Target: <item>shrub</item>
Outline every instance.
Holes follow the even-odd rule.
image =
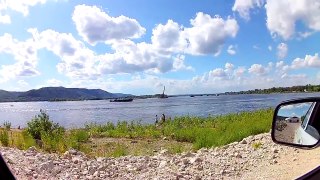
[[[50,135],[54,135],[54,133],[62,131],[64,132],[64,128],[57,123],[55,123],[49,120],[49,116],[45,111],[41,110],[40,109],[40,114],[38,115],[29,122],[27,124],[27,130],[34,139],[42,140],[42,136],[43,132],[47,133]]]
[[[73,129],[75,130],[71,130],[70,132],[68,144],[73,148],[79,150],[80,150],[81,143],[87,142],[89,138],[90,137],[88,132],[86,130],[78,129]]]
[[[75,130],[71,130],[70,135],[70,137],[74,140],[78,142],[84,142],[88,141],[89,137],[89,133],[86,131],[81,129],[77,129]]]
[[[9,144],[9,135],[7,130],[2,130],[0,133],[0,140],[2,145],[4,146],[8,146]]]
[[[55,130],[47,132],[43,131],[41,133],[42,141],[44,150],[48,151],[49,152],[64,152],[67,148],[64,136],[64,131],[61,129],[55,129]]]
[[[7,121],[6,120],[3,124],[3,127],[8,130],[10,130],[11,126],[11,122]]]

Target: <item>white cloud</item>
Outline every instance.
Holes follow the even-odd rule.
[[[320,59],[318,55],[318,53],[317,52],[314,56],[310,55],[306,55],[304,59],[298,58],[297,58],[292,61],[291,68],[293,69],[310,68],[320,68]]]
[[[41,47],[39,48],[44,48],[52,52],[60,58],[60,62],[58,63],[57,68],[58,72],[62,73],[69,77],[76,78],[83,78],[87,79],[90,78],[94,78],[97,74],[95,67],[97,61],[95,58],[95,53],[91,50],[86,47],[81,41],[75,39],[72,34],[60,33],[50,29],[43,31],[39,33],[36,29],[31,30],[32,31],[33,37],[38,43]]]
[[[37,75],[40,73],[36,70],[37,60],[37,52],[38,48],[36,43],[35,43],[33,39],[28,39],[25,41],[17,41],[19,40],[13,38],[12,35],[6,33],[2,36],[0,36],[0,53],[4,53],[7,54],[12,55],[15,61],[13,64],[6,65],[2,65],[0,69],[0,75],[1,81],[6,81],[14,78],[20,76],[32,76]]]
[[[273,37],[280,36],[286,40],[293,36],[295,33],[295,26],[298,21],[302,22],[309,29],[315,31],[320,31],[320,7],[319,9],[320,3],[318,0],[303,0],[295,1],[294,3],[290,0],[268,0],[265,6],[266,10],[267,18],[267,26],[270,32]]]
[[[307,78],[306,74],[296,74],[290,75],[286,73],[282,75],[281,78],[282,79],[288,79],[286,80],[290,79],[294,79],[298,81],[302,79],[303,80]]]
[[[191,19],[190,22],[192,26],[191,28],[184,28],[183,35],[187,40],[188,44],[187,50],[189,54],[196,55],[209,55],[207,54],[219,55],[225,41],[229,37],[235,37],[239,29],[236,19],[229,18],[225,20],[218,16],[211,17],[210,15],[199,12],[194,19]]]
[[[20,13],[24,15],[22,16],[26,16],[30,13],[29,12],[30,7],[36,6],[38,4],[44,4],[49,0],[1,0],[0,3],[0,23],[7,24],[11,23],[11,17],[7,14],[9,10],[10,11],[15,11]]]
[[[125,39],[139,38],[144,34],[146,30],[140,25],[138,21],[122,15],[118,17],[112,17],[110,16],[99,8],[95,6],[77,5],[74,10],[72,18],[76,26],[76,28],[80,36],[87,42],[93,45],[99,42],[104,42],[112,40]]]
[[[236,53],[235,46],[231,45],[229,45],[227,51],[230,55],[235,55]]]
[[[235,73],[234,71],[235,76],[239,78],[240,77],[245,73],[246,69],[245,67],[238,67],[235,71]]]
[[[264,5],[264,0],[235,0],[235,2],[232,8],[232,10],[238,12],[240,16],[246,20],[249,20],[250,18],[250,10],[254,9],[256,7],[262,7],[263,3]]]
[[[169,19],[165,25],[160,24],[156,26],[153,30],[152,41],[152,45],[161,51],[177,53],[184,53],[194,55],[219,55],[226,39],[235,37],[239,29],[239,27],[236,20],[229,17],[229,18],[225,20],[218,16],[211,17],[210,15],[198,12],[195,18],[190,20],[191,27],[185,27],[179,26],[179,24]]]
[[[262,75],[266,74],[267,70],[267,69],[260,64],[253,64],[248,70],[248,72],[254,74],[258,75]]]
[[[180,25],[172,20],[168,20],[168,22],[164,25],[160,24],[155,27],[152,32],[152,38],[151,36],[152,43],[154,46],[162,50],[173,52],[177,52],[182,51],[187,45],[187,41],[182,37],[181,33],[183,30],[183,28],[179,26]]]
[[[226,71],[225,73],[224,69],[220,68],[216,68],[218,69],[215,69],[209,72],[209,77],[216,78],[223,78],[227,76]]]
[[[277,47],[278,52],[277,55],[279,59],[284,59],[287,55],[288,51],[288,47],[287,44],[284,43],[280,43]]]
[[[237,91],[253,89],[290,86],[297,85],[314,84],[319,81],[319,79],[310,77],[305,74],[295,74],[287,73],[279,74],[271,73],[266,73],[262,76],[257,76],[253,73],[246,74],[246,68],[237,66],[237,67],[230,63],[226,63],[225,68],[217,68],[199,75],[192,77],[194,78],[181,80],[165,78],[161,78],[155,75],[140,74],[137,78],[133,78],[129,80],[116,80],[112,78],[99,78],[96,80],[83,80],[75,81],[69,86],[72,87],[76,86],[79,87],[102,88],[112,92],[124,92],[124,90],[129,90],[125,93],[139,92],[143,89],[147,89],[149,94],[156,93],[160,93],[164,84],[166,87],[166,93],[171,94],[201,93],[212,93],[230,91]],[[270,63],[263,69],[267,72],[269,68],[274,66]]]
[[[230,63],[227,62],[225,65],[225,69],[228,71],[230,71],[234,69],[234,65]]]
[[[98,56],[99,62],[98,68],[101,73],[105,74],[126,73],[130,73],[146,71],[157,73],[162,72],[160,73],[167,72],[173,70],[173,59],[174,59],[171,55],[163,54],[159,52],[150,44],[144,43],[145,42],[139,43],[135,43],[129,40],[123,40],[112,43],[112,47],[116,52],[112,54],[103,54]]]
[[[0,11],[0,23],[5,24],[10,24],[11,23],[11,19],[9,15],[2,15]]]
[[[272,51],[272,46],[270,44],[268,47],[269,52],[270,51]]]
[[[194,68],[190,66],[186,66],[184,63],[185,59],[185,56],[183,55],[177,55],[177,56],[172,59],[174,59],[173,64],[173,69],[174,71],[183,70],[189,70],[194,71]]]

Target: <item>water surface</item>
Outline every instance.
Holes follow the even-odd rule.
[[[165,99],[149,98],[151,99],[136,99],[132,102],[109,102],[108,100],[92,101],[77,101],[55,102],[18,102],[0,103],[0,123],[6,121],[10,121],[13,127],[19,126],[24,127],[28,121],[38,114],[40,109],[44,110],[50,115],[50,119],[68,128],[75,127],[83,127],[85,123],[94,122],[98,123],[115,122],[119,120],[124,120],[128,121],[135,120],[141,120],[142,123],[154,123],[156,114],[160,117],[163,112],[168,117],[186,115],[203,116],[216,115],[255,110],[263,108],[274,107],[282,101],[294,98],[316,96],[320,96],[320,93],[290,93],[286,94],[251,95],[232,95],[210,96],[198,96],[192,97],[186,96],[176,97],[172,97]]]

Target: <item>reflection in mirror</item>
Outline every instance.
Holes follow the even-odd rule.
[[[315,110],[319,104],[315,102],[306,102],[302,103],[299,103],[286,105],[282,105],[279,109],[277,113],[275,125],[274,134],[275,139],[279,142],[283,142],[292,144],[307,145],[315,145],[318,141],[320,137],[315,125],[318,124],[316,120],[319,121],[317,113]]]

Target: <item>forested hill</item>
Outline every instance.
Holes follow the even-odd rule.
[[[8,91],[0,90],[0,102],[4,102],[27,101],[57,101],[78,100],[94,100],[114,98],[121,97],[131,96],[132,95],[117,93],[112,93],[99,89],[72,88],[56,87],[45,87],[43,88],[31,90],[24,92],[12,92]]]
[[[283,87],[275,87],[267,89],[258,89],[245,91],[233,92],[226,92],[223,94],[262,94],[279,93],[286,93],[303,92],[320,92],[320,85],[316,85],[306,84],[308,85],[301,86]]]

